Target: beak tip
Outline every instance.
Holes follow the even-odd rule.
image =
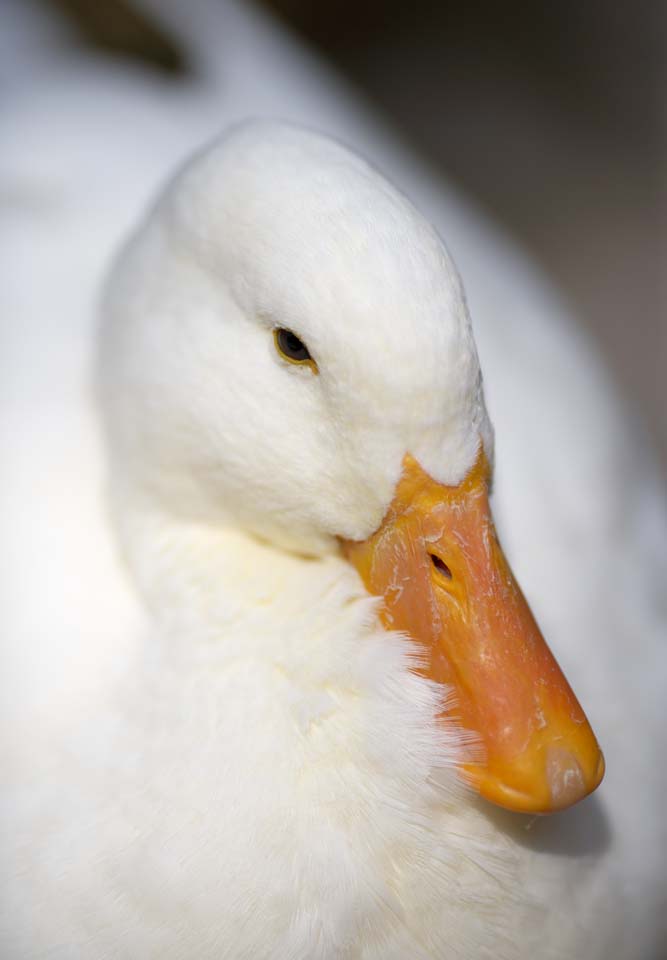
[[[598,749],[596,757],[587,769],[583,768],[575,753],[561,747],[552,747],[548,750],[546,768],[550,799],[550,809],[554,811],[562,810],[576,803],[594,791],[602,780],[605,768],[603,755]]]
[[[604,777],[605,763],[602,752],[598,749],[596,756],[583,768],[575,753],[561,747],[552,747],[548,750],[543,774],[535,778],[531,777],[519,782],[470,766],[463,769],[464,779],[486,799],[497,805],[514,812],[535,815],[545,815],[564,811],[593,793]]]

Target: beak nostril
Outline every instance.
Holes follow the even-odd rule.
[[[434,554],[429,554],[433,566],[442,576],[448,580],[452,580],[452,572],[448,566],[441,558]]]

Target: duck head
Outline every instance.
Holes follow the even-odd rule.
[[[456,269],[436,233],[403,196],[366,163],[334,141],[284,124],[254,123],[239,127],[195,158],[175,177],[119,258],[108,287],[101,344],[101,393],[116,482],[130,496],[174,518],[241,529],[282,549],[315,556],[339,550],[357,569],[368,591],[383,598],[383,625],[407,633],[423,647],[422,672],[455,691],[447,714],[480,738],[480,760],[462,767],[463,777],[488,799],[516,811],[552,812],[578,801],[598,786],[604,771],[602,755],[582,709],[543,639],[497,540],[489,504],[494,439],[484,403],[480,370],[464,295]]]

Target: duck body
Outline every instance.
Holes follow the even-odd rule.
[[[23,792],[11,797],[15,838],[5,869],[15,878],[5,895],[5,944],[12,957],[41,956],[56,948],[69,957],[123,956],[129,945],[144,957],[488,957],[570,956],[583,947],[593,956],[623,903],[622,885],[595,850],[583,857],[530,849],[501,818],[495,819],[457,782],[452,764],[459,746],[435,725],[441,694],[413,671],[413,648],[377,627],[375,604],[361,593],[356,577],[337,557],[311,562],[304,576],[302,559],[276,563],[275,551],[237,535],[213,537],[205,531],[183,529],[170,545],[170,559],[199,575],[187,585],[167,571],[163,589],[187,589],[194,603],[167,627],[147,633],[102,703],[79,704],[65,728],[37,744],[43,751],[55,741],[60,749],[23,764]],[[215,584],[203,579],[215,568]]]
[[[63,338],[66,316],[41,367],[32,365],[34,337],[8,335],[10,370],[30,371],[25,382],[8,376],[3,439],[13,464],[5,484],[7,541],[13,548],[3,595],[7,664],[5,761],[2,953],[10,957],[397,958],[659,957],[663,829],[659,797],[660,771],[634,738],[639,727],[647,745],[657,743],[661,663],[651,573],[660,549],[645,532],[644,510],[661,508],[650,480],[644,485],[613,436],[610,396],[577,373],[579,358],[564,363],[573,373],[567,399],[557,389],[535,398],[537,412],[513,401],[519,377],[495,373],[509,357],[529,371],[534,350],[551,342],[545,330],[528,339],[518,320],[482,334],[480,352],[495,358],[487,391],[502,440],[496,474],[501,523],[515,557],[540,558],[524,579],[570,673],[574,670],[607,754],[609,774],[601,793],[553,819],[534,821],[491,808],[459,783],[455,768],[467,746],[459,731],[438,721],[446,692],[414,670],[419,651],[410,640],[381,628],[377,608],[318,516],[300,524],[288,499],[275,503],[256,522],[229,523],[229,501],[241,503],[241,483],[218,504],[162,470],[137,479],[143,449],[159,455],[160,432],[112,439],[112,512],[123,550],[116,549],[102,488],[105,471],[101,434],[87,385],[96,334],[88,320]],[[637,566],[649,572],[610,597],[601,563],[616,539],[620,495],[637,481],[641,491],[625,520],[624,541]],[[597,443],[568,463],[560,456],[526,456],[526,436],[540,446],[539,415],[550,419],[552,440],[595,423]],[[619,673],[617,660],[630,632],[641,637],[643,653]],[[213,343],[190,335],[191,350],[215,369]],[[150,417],[174,434],[170,411],[158,403]],[[258,142],[281,141],[279,129],[259,126]],[[448,464],[469,457],[464,443],[449,447]],[[379,515],[391,490],[373,483]],[[603,479],[617,467],[625,482],[605,489]],[[147,362],[122,385],[153,376]],[[103,395],[120,382],[103,371]],[[617,705],[632,704],[633,729]],[[553,595],[554,570],[560,572],[559,597]],[[365,533],[361,519],[344,534]],[[142,257],[160,254],[150,241]]]
[[[438,695],[410,671],[410,657],[403,641],[389,639],[373,625],[375,611],[353,578],[336,559],[315,563],[309,576],[287,564],[258,586],[252,574],[259,566],[277,564],[272,550],[225,537],[218,544],[195,533],[182,545],[187,554],[219,552],[221,571],[231,550],[251,569],[249,589],[274,608],[275,589],[286,594],[283,617],[236,614],[232,628],[218,614],[214,638],[210,608],[199,621],[191,609],[188,629],[175,640],[156,633],[130,677],[119,684],[107,715],[114,718],[100,738],[100,711],[83,714],[85,724],[94,724],[95,737],[88,753],[76,737],[79,778],[73,812],[70,782],[55,810],[50,790],[48,836],[22,837],[20,860],[39,860],[40,870],[32,873],[28,900],[23,883],[13,890],[11,946],[15,956],[34,956],[57,945],[70,956],[122,955],[128,944],[145,956],[313,957],[443,955],[448,938],[490,954],[502,939],[503,898],[515,901],[513,855],[507,844],[486,847],[493,834],[478,814],[457,815],[457,785],[437,787],[425,777],[444,744],[425,738]],[[447,932],[442,930],[442,894],[457,887],[456,907],[448,910]],[[442,831],[448,821],[466,834],[452,843]],[[491,922],[476,934],[481,910]],[[238,604],[236,570],[229,579]],[[215,605],[227,607],[216,590]]]

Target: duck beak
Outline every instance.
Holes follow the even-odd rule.
[[[456,696],[445,714],[479,736],[483,748],[481,761],[462,765],[462,776],[488,800],[516,812],[549,813],[568,807],[595,790],[604,775],[604,758],[583,710],[543,638],[498,542],[489,506],[490,468],[482,451],[474,468],[458,487],[450,487],[435,483],[409,454],[393,500],[381,527],[365,542],[344,541],[343,551],[359,572],[369,592],[384,598],[382,618],[386,628],[404,631],[426,648],[424,665],[419,672],[453,688]]]

